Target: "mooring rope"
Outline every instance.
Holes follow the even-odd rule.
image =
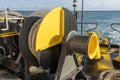
[[[108,70],[101,72],[98,78],[98,80],[120,80],[120,70]]]

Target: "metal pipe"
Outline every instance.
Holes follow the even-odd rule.
[[[9,20],[23,20],[25,18],[19,18],[15,17],[17,18],[6,18]]]
[[[21,17],[23,18],[19,18],[15,17],[17,18],[7,18],[9,20],[23,20],[25,18]],[[1,18],[0,19],[1,20],[6,20],[6,18]]]
[[[5,31],[9,29],[8,20],[7,13],[7,9],[5,4],[5,16],[6,28],[0,29],[3,31]]]
[[[92,37],[90,36],[86,35],[88,36],[78,35],[76,35],[74,36],[67,41],[66,45],[66,49],[68,54],[71,55],[75,53],[79,53],[85,55],[87,55],[88,51],[88,47],[89,39]]]
[[[21,20],[25,18],[21,17],[23,18],[8,18],[8,14],[7,11],[8,11],[6,7],[6,4],[5,6],[5,18],[0,18],[0,20],[5,20],[6,26],[6,27],[0,30],[5,31],[7,31],[9,28],[8,20]]]
[[[84,0],[82,0],[82,4],[81,15],[81,34],[83,34],[83,27],[84,15]]]

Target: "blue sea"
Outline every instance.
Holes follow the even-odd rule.
[[[84,35],[85,33],[86,35],[85,31],[89,30],[95,27],[96,27],[96,23],[97,24],[97,28],[91,31],[96,31],[94,32],[99,33],[101,38],[105,37],[109,39],[110,39],[111,43],[120,44],[120,32],[119,34],[120,30],[120,11],[84,11],[84,23],[91,23],[89,24],[83,24]],[[34,11],[18,11],[21,13],[26,16],[28,16]],[[78,23],[81,23],[81,12],[78,12]],[[78,30],[81,34],[80,30],[81,32],[81,24],[78,24]],[[112,27],[115,29],[117,30],[113,30],[111,27],[111,25],[112,24]],[[113,24],[111,23],[115,23]]]

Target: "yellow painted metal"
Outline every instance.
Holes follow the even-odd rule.
[[[102,54],[101,52],[101,55],[103,58],[99,60],[87,60],[86,64],[84,65],[86,66],[85,70],[88,75],[96,77],[97,75],[98,77],[98,73],[105,70],[114,70],[114,65],[113,67],[112,61],[110,55],[111,54],[105,53],[107,54]]]
[[[94,58],[95,59],[100,59],[101,57],[100,50],[99,43],[98,41],[97,46],[96,54]]]
[[[36,51],[41,50],[43,50],[49,48],[58,44],[61,43],[64,35],[64,10],[60,7],[58,7],[52,10],[44,17],[42,21],[39,25],[39,28],[36,35],[35,48]]]
[[[0,20],[5,20],[5,18],[0,18]]]
[[[91,32],[87,34],[91,35],[91,37],[88,44],[88,57],[91,59],[100,59],[101,58],[100,54],[100,50],[98,37],[96,33],[95,32]]]
[[[108,47],[104,47],[100,46],[100,52],[103,53],[107,53],[108,51]]]
[[[108,39],[106,38],[102,38],[102,44],[108,44]]]
[[[0,36],[0,38],[11,37],[9,36],[19,35],[19,33],[15,32],[4,32],[6,33],[1,33]]]
[[[98,62],[98,70],[102,71],[103,70],[114,70],[114,69],[110,56],[110,54],[109,54],[105,53],[107,54],[102,54],[100,55],[104,58]]]
[[[79,65],[80,64],[82,63],[83,55],[79,54],[81,53],[77,53],[75,54]]]
[[[117,57],[113,59],[116,60],[114,61],[120,62],[120,56]]]

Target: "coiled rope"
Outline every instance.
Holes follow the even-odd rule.
[[[109,70],[101,72],[98,78],[98,80],[120,80],[120,70]]]

